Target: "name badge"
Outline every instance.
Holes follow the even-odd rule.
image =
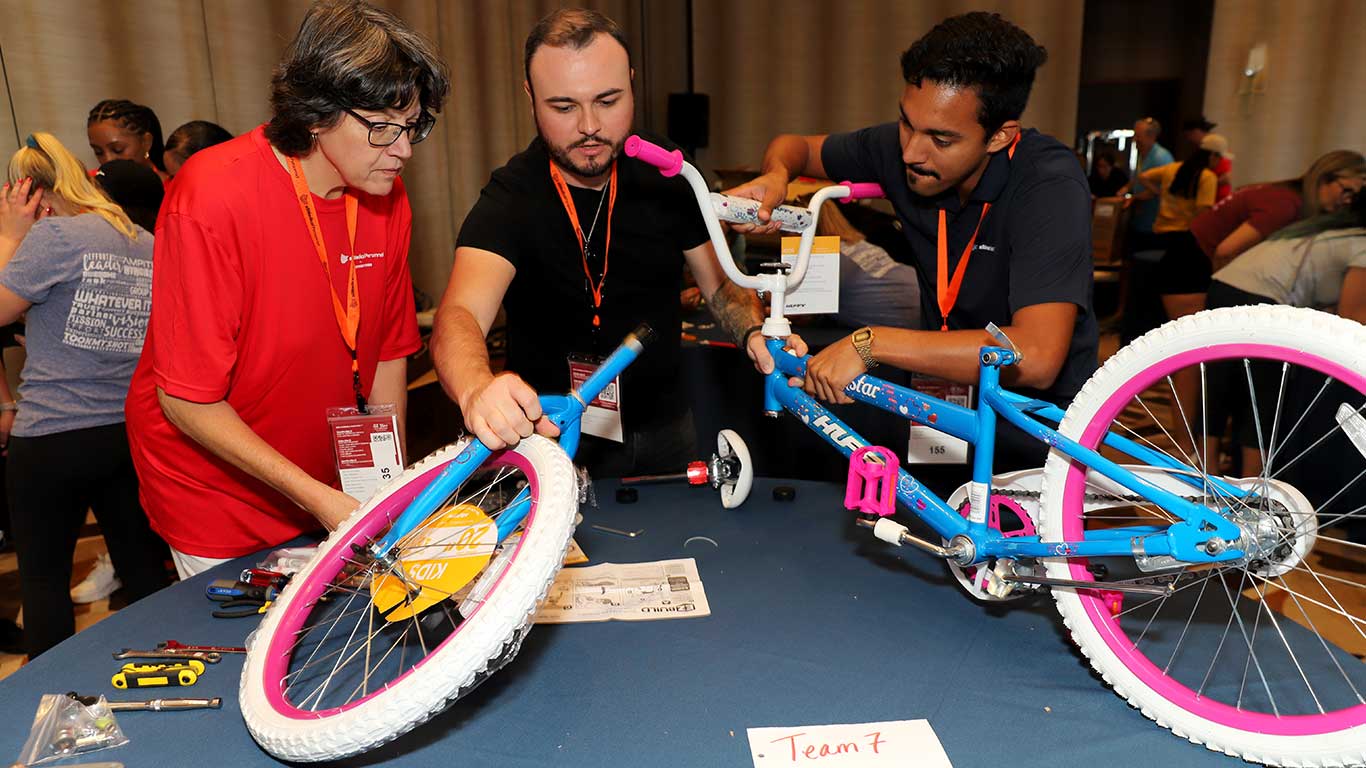
[[[910,423],[907,462],[925,464],[962,464],[967,462],[968,452],[968,443],[925,425]],[[913,375],[911,387],[922,394],[939,398],[953,404],[968,407],[972,396],[972,386],[933,377]]]
[[[397,410],[394,404],[369,404],[367,413],[361,414],[356,407],[328,408],[327,417],[333,443],[336,466],[343,491],[364,504],[381,487],[399,474],[404,465],[401,447],[398,440]]]
[[[596,399],[589,403],[581,421],[581,432],[620,443],[624,442],[621,412],[621,387],[620,376],[617,376],[607,385]],[[588,379],[601,363],[603,359],[578,356],[571,356],[568,360],[571,387],[576,389]]]

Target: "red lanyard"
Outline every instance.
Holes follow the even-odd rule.
[[[937,246],[937,298],[942,320],[941,331],[948,331],[947,319],[956,302],[977,237],[991,207],[989,202],[984,204],[976,227],[963,252],[950,282],[948,271],[948,251],[946,213],[943,208],[939,208],[938,219]],[[1008,150],[1008,158],[1012,159],[1019,140],[1018,133]]]
[[[328,286],[337,323],[351,356],[352,381],[360,412],[365,412],[365,402],[361,386],[357,353],[357,334],[360,321],[360,300],[358,288],[355,258],[350,259],[345,308],[339,298],[332,282],[325,240],[301,163],[296,157],[286,156],[286,161],[304,221],[319,258]],[[349,190],[344,194],[348,243],[352,257],[355,253],[355,235],[358,213],[358,199]]]
[[[617,192],[617,168],[614,163],[608,186],[608,212],[606,224],[606,241],[603,256],[603,266],[600,278],[595,282],[592,277],[588,262],[588,248],[568,186],[553,160],[550,160],[550,175],[562,203],[567,213],[579,243],[584,271],[592,296],[594,311],[592,323],[595,328],[601,326],[600,313],[603,286],[607,276],[611,237],[612,214]]]

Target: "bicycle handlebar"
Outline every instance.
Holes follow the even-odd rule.
[[[884,198],[885,194],[882,188],[879,184],[870,182],[856,182],[844,181],[840,184],[849,189],[849,195],[841,199],[842,204],[862,199],[873,198]]]
[[[627,156],[639,159],[658,168],[664,177],[671,177],[679,173],[684,163],[684,158],[681,150],[675,150],[671,152],[636,135],[632,135],[626,140],[624,151]]]
[[[625,143],[624,154],[655,166],[666,177],[681,174],[692,188],[721,267],[731,282],[741,287],[769,292],[771,296],[769,315],[762,331],[767,338],[782,338],[790,334],[790,325],[784,316],[785,295],[800,284],[805,276],[822,204],[827,200],[881,197],[883,192],[879,185],[871,183],[847,183],[824,187],[813,195],[809,207],[779,206],[772,210],[770,221],[778,222],[782,230],[801,234],[801,242],[790,271],[749,275],[741,272],[735,263],[720,224],[721,220],[744,224],[759,224],[758,213],[761,204],[757,201],[711,193],[701,173],[683,158],[681,151],[670,151],[632,134]]]

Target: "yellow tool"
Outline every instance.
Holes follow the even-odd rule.
[[[203,662],[192,659],[172,664],[150,664],[146,665],[126,664],[111,679],[111,684],[119,689],[173,686],[193,686],[205,669]]]

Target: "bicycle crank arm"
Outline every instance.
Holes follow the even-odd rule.
[[[1083,589],[1138,593],[1162,596],[1174,592],[1174,581],[1165,586],[1122,581],[1112,582],[1104,582],[1062,579],[1022,575],[1004,575],[1000,577],[1004,582],[1042,585],[1053,587],[1069,587]]]

